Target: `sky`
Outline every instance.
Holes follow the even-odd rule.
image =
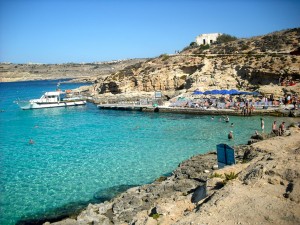
[[[79,63],[97,62],[133,58],[147,58],[156,57],[162,54],[173,54],[176,50],[181,50],[195,40],[196,36],[205,33],[226,33],[240,38],[244,38],[261,35],[284,29],[300,27],[300,0],[216,0],[212,1],[192,0],[0,0],[0,62],[25,63],[66,63],[70,62]]]

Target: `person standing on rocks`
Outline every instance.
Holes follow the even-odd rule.
[[[277,134],[278,130],[277,132],[277,128],[276,125],[277,127],[276,122],[275,120],[272,125],[272,133]]]
[[[264,130],[264,121],[262,117],[261,119],[261,128],[263,132]]]
[[[282,122],[279,126],[278,135],[281,136],[283,135],[285,127],[285,122]]]
[[[247,109],[245,105],[242,107],[242,112],[243,116],[246,116],[247,112]]]

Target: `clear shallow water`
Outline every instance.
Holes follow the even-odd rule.
[[[231,117],[229,121],[234,123],[234,128],[217,117],[212,121],[210,116],[197,116],[187,115],[100,110],[90,103],[86,106],[22,111],[13,101],[19,98],[23,99],[38,98],[45,91],[50,91],[54,89],[57,81],[33,81],[35,82],[0,83],[0,109],[5,111],[0,113],[1,160],[0,209],[0,224],[13,224],[21,218],[46,212],[69,203],[83,201],[90,201],[97,191],[120,185],[132,185],[148,183],[161,175],[168,173],[175,169],[180,162],[196,154],[203,153],[215,149],[216,144],[225,143],[232,145],[246,143],[251,134],[260,129],[260,117]],[[264,117],[266,132],[271,130],[272,117]],[[79,84],[62,84],[62,89],[77,88]],[[234,131],[234,141],[227,141],[227,135],[230,130]],[[28,144],[30,138],[34,140],[34,144]],[[275,118],[280,122],[282,118]]]

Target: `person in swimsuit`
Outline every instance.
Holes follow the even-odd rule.
[[[277,127],[276,122],[277,121],[274,121],[272,125],[272,133],[277,134],[278,132],[276,125]]]
[[[226,116],[225,121],[227,124],[229,122],[229,118],[230,117]]]
[[[285,122],[282,122],[279,127],[279,128],[278,132],[279,136],[282,136],[284,132],[285,126]]]
[[[228,139],[230,140],[233,139],[233,131],[230,131],[228,135]]]
[[[264,130],[264,121],[262,117],[261,119],[261,128],[263,132]]]

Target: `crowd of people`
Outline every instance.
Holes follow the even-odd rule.
[[[292,86],[296,85],[296,81],[295,81],[290,77],[291,78],[287,77],[283,78],[282,75],[279,79],[279,85],[284,86]]]
[[[266,109],[269,107],[277,107],[281,106],[285,109],[294,110],[298,110],[300,106],[300,99],[297,95],[289,94],[283,95],[285,96],[275,98],[273,93],[269,95],[262,96],[242,95],[210,95],[192,96],[192,98],[186,97],[181,97],[170,101],[170,106],[177,107],[193,108],[206,109],[231,109],[235,110],[240,111],[242,115],[247,116],[252,114],[254,110],[259,109]],[[278,136],[282,136],[285,132],[285,123],[284,121],[277,125],[277,121],[273,121],[271,129],[271,134]],[[264,133],[265,128],[265,124],[263,118],[260,119],[262,133]],[[228,134],[228,139],[232,140],[234,137],[232,129]],[[227,123],[229,123],[229,116],[223,116],[223,120]],[[260,132],[255,131],[257,136]],[[233,127],[233,123],[231,123],[231,127]],[[300,129],[300,122],[298,125]],[[212,120],[215,118],[212,116]]]
[[[235,95],[209,96],[201,95],[203,96],[194,96],[190,98],[181,97],[177,99],[170,102],[170,106],[173,107],[197,108],[202,109],[232,109],[237,111],[241,110],[241,114],[245,116],[252,114],[254,110],[259,109],[266,109],[269,107],[275,107],[284,106],[284,108],[287,108],[289,104],[289,109],[293,110],[297,110],[300,105],[300,100],[297,95],[288,94],[282,97],[275,99],[273,93],[268,96],[261,96],[259,97],[246,95],[244,96]],[[290,106],[293,105],[293,108]]]

